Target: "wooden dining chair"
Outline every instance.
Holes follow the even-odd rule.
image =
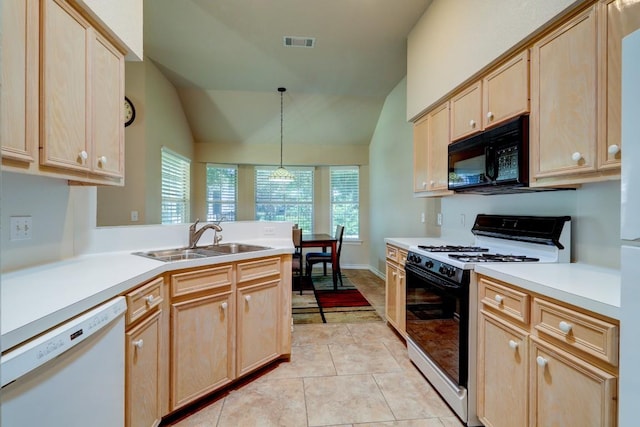
[[[292,237],[294,248],[294,252],[292,256],[292,275],[295,286],[296,283],[299,288],[301,296],[302,295],[303,285],[301,280],[303,275],[302,248],[302,229],[298,228],[293,228],[292,233]]]
[[[314,264],[323,263],[325,270],[324,269],[326,275],[326,267],[327,263],[332,264],[332,252],[311,252],[306,254],[306,273],[309,278],[311,276],[312,270]],[[339,279],[341,287],[343,285],[340,266],[340,258],[343,238],[344,230],[344,226],[338,225],[335,230],[335,237],[337,241],[336,250],[336,265],[332,267],[335,268],[334,274],[335,272]]]

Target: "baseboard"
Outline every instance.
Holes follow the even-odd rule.
[[[351,264],[349,265],[341,265],[341,269],[345,269],[368,270],[380,278],[384,280],[386,279],[386,274],[383,272],[381,272],[369,265],[359,264]]]

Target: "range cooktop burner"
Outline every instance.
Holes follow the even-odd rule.
[[[430,252],[486,252],[490,249],[474,246],[464,246],[452,245],[432,246],[418,245],[418,248]]]
[[[463,262],[536,262],[540,260],[538,258],[530,257],[522,255],[514,255],[492,254],[486,254],[449,254],[449,257]]]

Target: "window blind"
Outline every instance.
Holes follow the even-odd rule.
[[[237,204],[237,181],[238,171],[237,166],[207,164],[206,169],[206,191],[207,213],[207,221],[219,221],[224,219],[226,221],[235,221],[237,216],[236,214]]]
[[[295,177],[295,181],[286,183],[270,181],[269,177],[274,169],[273,167],[255,167],[255,220],[290,221],[297,224],[304,230],[313,231],[313,188],[314,172],[313,168],[287,168]]]
[[[161,150],[161,188],[161,219],[163,224],[187,223],[190,219],[190,160],[164,147]]]
[[[330,174],[331,208],[331,229],[334,230],[337,225],[342,225],[345,227],[344,232],[344,238],[350,238],[355,239],[359,238],[359,168],[356,166],[348,167],[330,167]]]

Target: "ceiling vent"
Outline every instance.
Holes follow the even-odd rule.
[[[315,45],[315,38],[311,37],[303,37],[283,36],[284,47],[294,47],[313,48]]]

